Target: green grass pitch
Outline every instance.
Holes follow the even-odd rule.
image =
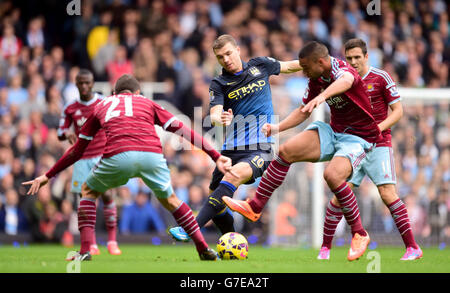
[[[346,261],[347,247],[337,247],[332,249],[330,261],[320,261],[316,259],[318,251],[313,249],[266,247],[251,245],[249,249],[249,256],[247,260],[241,260],[209,262],[200,261],[193,245],[182,243],[174,245],[135,245],[125,244],[121,245],[123,254],[119,256],[112,256],[107,253],[106,247],[101,246],[101,255],[93,256],[93,260],[89,262],[81,262],[80,273],[365,273],[369,270],[379,268],[380,273],[450,273],[450,250],[446,248],[441,250],[436,247],[423,248],[424,256],[421,260],[406,262],[399,261],[405,250],[401,247],[381,247],[374,250],[368,250],[362,258],[353,262]],[[0,248],[0,273],[65,273],[69,263],[65,259],[67,253],[73,249],[67,248],[57,245],[31,245],[16,247],[3,244]],[[377,258],[369,258],[373,254]]]

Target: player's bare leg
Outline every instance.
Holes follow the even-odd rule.
[[[199,255],[202,260],[217,260],[217,254],[213,250],[209,248],[201,232],[196,220],[193,215],[191,210],[187,204],[183,202],[173,193],[167,198],[157,198],[160,202],[167,210],[171,212],[176,221],[178,225],[182,227],[194,242]]]
[[[304,161],[315,162],[319,160],[320,156],[320,142],[318,132],[314,130],[308,130],[302,132],[291,138],[286,142],[280,146],[279,153],[277,157],[272,161],[262,177],[256,192],[255,198],[249,201],[245,201],[235,200],[229,197],[222,198],[226,205],[232,210],[241,214],[246,218],[252,221],[257,221],[264,207],[270,198],[272,194],[283,182],[292,163]]]
[[[351,174],[352,170],[352,166],[349,159],[345,157],[334,157],[327,166],[324,172],[324,178],[330,188],[335,195],[342,209],[344,216],[352,231],[352,242],[347,257],[349,261],[357,259],[363,255],[370,241],[369,236],[362,226],[359,210],[355,196],[352,190],[345,181]]]
[[[104,215],[108,236],[107,248],[110,255],[121,255],[121,251],[118,245],[116,237],[117,233],[117,209],[114,200],[113,190],[109,190],[103,194],[102,193],[102,198],[104,205],[103,209]]]

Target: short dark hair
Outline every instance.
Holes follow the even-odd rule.
[[[94,76],[92,72],[90,70],[82,68],[82,70],[81,68],[77,74],[77,78],[79,76],[88,76],[92,77],[93,80]]]
[[[236,41],[231,35],[227,34],[224,34],[220,36],[214,41],[212,48],[213,48],[213,50],[219,49],[223,47],[228,43],[230,43],[234,46],[237,47],[237,43]]]
[[[365,42],[361,39],[357,38],[354,38],[349,40],[344,44],[345,52],[351,49],[356,48],[361,48],[363,55],[366,55],[367,53],[367,46]]]
[[[299,59],[308,58],[313,57],[315,61],[319,58],[321,58],[329,56],[329,52],[327,47],[323,44],[316,41],[310,41],[300,50],[299,55]]]
[[[124,74],[118,79],[115,85],[114,92],[117,94],[126,91],[137,92],[135,91],[140,90],[140,85],[136,78],[133,76],[129,74]]]

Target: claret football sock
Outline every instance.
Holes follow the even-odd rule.
[[[232,184],[226,181],[221,181],[219,185],[209,196],[207,201],[200,211],[196,219],[200,227],[203,227],[207,222],[213,218],[219,213],[227,207],[222,201],[222,197],[225,196],[233,197],[233,195],[237,188]]]
[[[281,185],[285,178],[287,174],[290,167],[290,163],[283,159],[282,157],[278,156],[271,162],[267,170],[265,171],[257,188],[255,196],[249,203],[250,206],[255,213],[260,214],[266,204],[270,198],[275,189],[276,189]]]
[[[406,248],[411,247],[415,249],[419,248],[415,241],[410,224],[407,210],[405,205],[401,199],[398,199],[388,205],[388,207],[394,220],[399,232],[400,233]]]
[[[207,242],[206,243],[198,225],[192,213],[192,211],[187,204],[183,202],[176,210],[172,212],[172,214],[176,221],[179,226],[181,226],[194,242],[196,246],[198,252],[202,252],[208,248]]]
[[[80,254],[84,254],[90,250],[90,245],[94,238],[95,233],[96,213],[96,206],[95,199],[82,198],[80,201],[78,211],[78,226],[80,233],[81,246],[80,250]]]
[[[359,209],[357,203],[356,197],[350,187],[344,181],[339,187],[332,191],[336,196],[338,200],[342,210],[345,218],[347,222],[351,227],[352,235],[356,235],[354,234],[357,233],[362,236],[366,236],[367,234],[362,225]]]
[[[103,209],[106,227],[108,234],[108,241],[116,241],[117,227],[117,209],[115,204],[113,200],[109,201],[111,202],[104,202],[104,206]]]
[[[330,249],[332,245],[332,241],[337,227],[343,216],[343,212],[342,212],[341,208],[334,205],[331,200],[330,200],[327,206],[325,217],[323,232],[323,240],[322,247],[326,247]]]

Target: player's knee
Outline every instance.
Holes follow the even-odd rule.
[[[225,174],[222,180],[228,182],[232,184],[236,187],[250,180],[253,174],[253,170],[249,163],[243,162],[241,162],[235,165],[234,165],[231,171],[233,171]]]
[[[378,190],[381,198],[386,205],[388,205],[395,201],[399,198],[397,194],[395,189],[395,185],[391,184],[385,184],[387,185],[382,185],[378,186]]]
[[[235,170],[231,170],[233,171],[233,175],[232,176],[229,172],[225,174],[222,180],[230,183],[234,185],[234,186],[238,186],[244,182],[245,182],[245,179],[242,173],[240,172],[236,172]]]
[[[289,152],[285,146],[286,145],[281,145],[279,149],[279,151],[278,156],[282,158],[289,163],[293,161],[293,157],[290,152]]]
[[[328,185],[331,189],[335,189],[345,181],[345,177],[341,176],[343,175],[341,174],[335,170],[328,168],[326,169],[325,170],[323,176]]]
[[[100,197],[101,193],[91,189],[86,183],[83,183],[81,193],[81,198],[85,198],[96,199],[99,195]]]

